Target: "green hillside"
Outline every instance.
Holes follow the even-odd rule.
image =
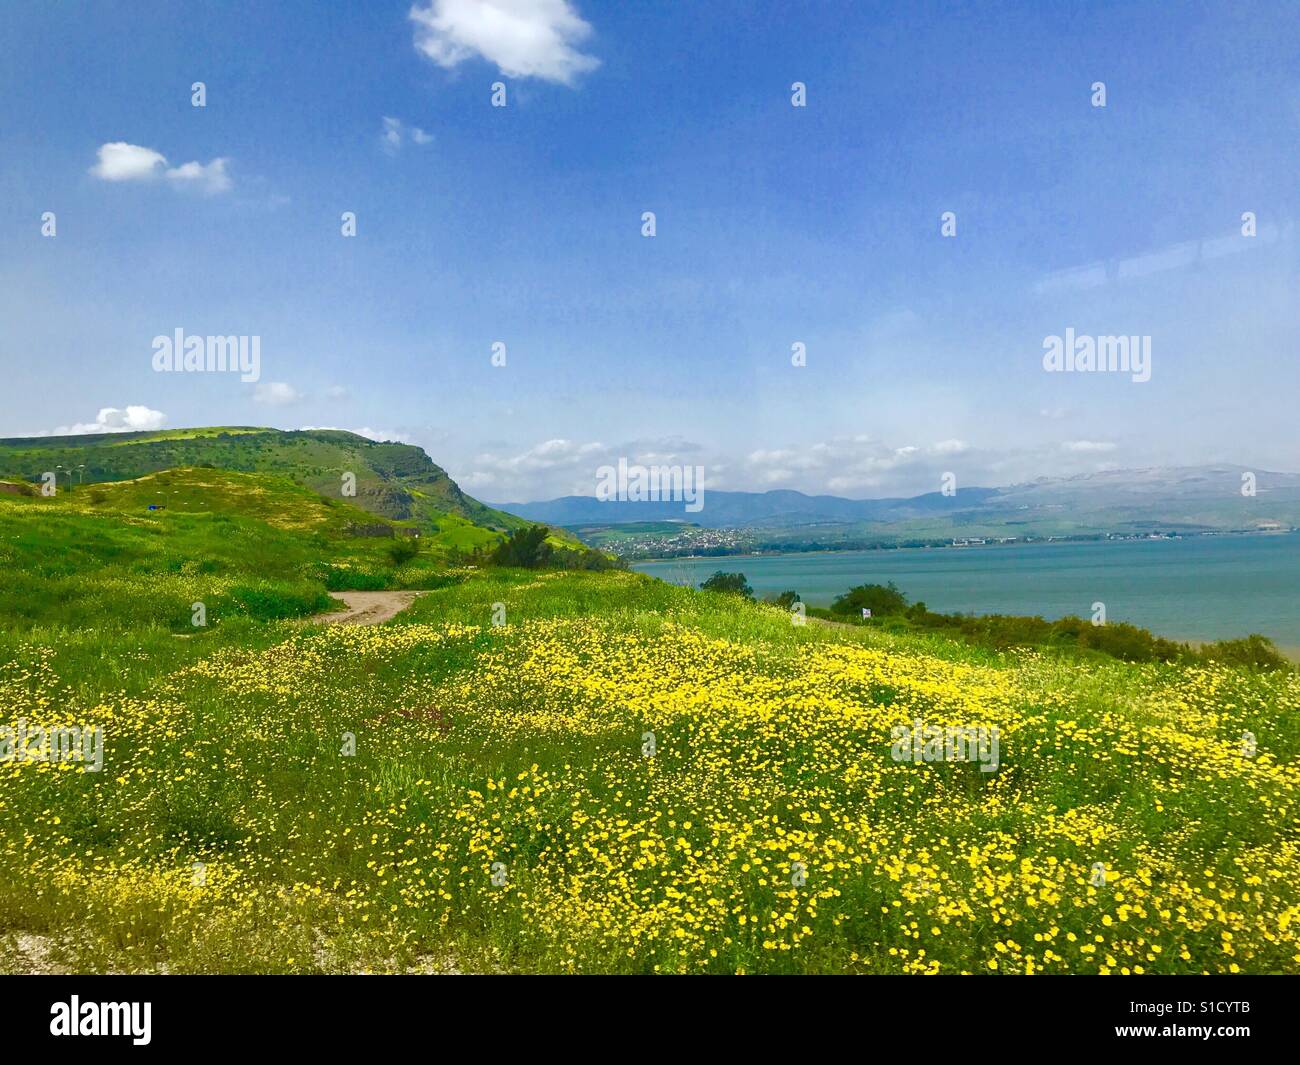
[[[97,471],[84,485],[41,496],[25,464],[0,497],[0,972],[160,972],[1097,973],[1296,972],[1300,959],[1300,673],[1184,654],[1129,662],[1087,624],[1088,642],[1016,644],[1022,619],[988,619],[979,633],[919,612],[849,625],[723,593],[675,587],[639,574],[507,567],[489,550],[502,535],[452,508],[467,499],[418,451],[340,436],[203,429],[186,434],[8,446],[39,464],[67,451]],[[422,589],[406,611],[375,627],[302,623],[332,605],[328,591]],[[327,494],[308,460],[367,461],[367,481],[392,490],[350,500]],[[403,492],[411,502],[400,520],[357,505]],[[207,462],[124,476],[136,463],[201,457]],[[1117,624],[1104,638],[1124,646],[1135,635]],[[235,459],[259,466],[249,471],[215,468]]]
[[[283,477],[186,467],[119,482],[107,482],[49,496],[0,493],[0,564],[6,576],[0,591],[0,619],[17,627],[45,624],[77,628],[105,625],[157,625],[192,634],[192,604],[202,601],[212,627],[242,616],[266,621],[330,609],[329,590],[438,587],[459,558],[498,543],[499,535],[456,515],[444,515],[437,530],[413,538],[416,523],[382,520],[348,502],[329,499]],[[397,561],[392,553],[399,542],[418,543],[416,557]]]
[[[238,472],[274,474],[286,477],[322,496],[343,500],[344,474],[355,475],[355,496],[346,500],[375,515],[397,521],[412,521],[428,529],[454,517],[497,532],[526,527],[528,521],[488,507],[462,492],[455,482],[417,446],[398,443],[381,443],[341,430],[286,431],[254,427],[212,427],[159,431],[38,438],[0,438],[0,479],[37,482],[46,471],[57,471],[61,489],[70,469],[74,492],[79,484],[127,480],[173,468],[209,466]]]
[[[859,973],[1295,972],[1300,950],[1300,856],[1294,834],[1300,791],[1300,682],[1295,671],[1195,659],[1125,662],[1088,646],[995,647],[949,639],[949,630],[836,624],[730,595],[679,588],[633,573],[512,569],[466,553],[501,535],[448,510],[416,540],[417,517],[393,521],[278,472],[184,466],[42,495],[28,483],[0,493],[0,736],[57,734],[82,744],[67,757],[0,757],[0,971],[239,972],[409,971]],[[424,589],[406,612],[373,628],[301,624],[330,605],[329,590]],[[979,748],[900,759],[896,731],[920,723],[948,734],[980,732]],[[219,435],[170,438],[179,446],[237,447]]]

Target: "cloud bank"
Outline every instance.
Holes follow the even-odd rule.
[[[830,494],[850,498],[908,497],[941,490],[945,474],[952,473],[958,487],[991,487],[1022,483],[1041,476],[1071,476],[1114,468],[1123,453],[1120,445],[1109,441],[1068,440],[1015,450],[984,449],[955,438],[926,443],[893,445],[867,435],[853,435],[796,445],[785,445],[734,454],[680,438],[609,443],[555,438],[518,450],[501,449],[477,454],[465,461],[449,463],[449,472],[466,491],[492,502],[526,502],[570,495],[594,495],[598,468],[625,458],[630,464],[704,466],[707,489],[750,491],[793,489],[809,494]]]
[[[94,421],[78,423],[32,434],[38,436],[64,436],[139,431],[154,431],[162,429],[167,419],[165,413],[140,405],[129,405],[124,408],[106,407],[100,409]]]

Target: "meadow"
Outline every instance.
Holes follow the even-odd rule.
[[[331,540],[327,510],[297,530],[273,524],[303,506],[238,517],[170,514],[166,530],[103,543],[78,541],[91,517],[0,501],[6,572],[28,582],[0,602],[0,725],[103,727],[106,765],[97,774],[74,762],[0,762],[0,970],[95,972],[1168,973],[1300,971],[1300,839],[1300,678],[1291,670],[1261,672],[1215,664],[1125,663],[1104,656],[971,647],[942,637],[796,622],[780,608],[668,585],[642,575],[469,568],[427,555],[405,578],[389,563],[385,583],[431,586],[403,615],[372,629],[302,624],[324,596],[320,551],[371,552],[349,564],[384,571],[380,546]],[[902,763],[891,758],[891,729],[915,723],[998,727],[1001,764],[992,774],[969,762]],[[255,611],[215,594],[254,576],[281,592]],[[171,614],[192,594],[213,594],[210,625],[195,629]],[[64,548],[26,555],[17,533],[29,519],[45,523],[29,535]],[[63,571],[29,576],[41,557],[62,559]],[[226,557],[210,539],[216,531],[233,540]],[[251,562],[237,560],[239,543],[257,547]]]

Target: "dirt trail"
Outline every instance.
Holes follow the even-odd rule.
[[[311,622],[327,624],[372,625],[387,621],[408,607],[423,592],[415,591],[349,591],[329,593],[331,597],[346,604],[347,610],[316,615],[311,618]]]

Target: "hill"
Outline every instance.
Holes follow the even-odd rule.
[[[498,511],[463,493],[456,483],[416,445],[375,441],[341,430],[288,431],[255,427],[214,427],[158,431],[52,437],[0,439],[0,478],[36,483],[46,471],[57,471],[61,488],[68,470],[74,485],[127,480],[177,467],[210,467],[239,472],[284,476],[322,496],[346,500],[374,515],[396,521],[412,521],[431,532],[449,518],[464,520],[494,532],[506,532],[527,525],[521,518]],[[344,474],[355,476],[355,496],[343,496]]]
[[[183,467],[120,482],[106,482],[47,497],[38,494],[0,494],[0,566],[7,576],[0,590],[0,622],[7,626],[56,624],[78,629],[98,625],[156,625],[191,634],[193,605],[201,601],[212,626],[240,617],[268,620],[299,616],[331,607],[326,591],[438,586],[457,559],[497,544],[500,535],[453,514],[444,516],[437,531],[420,534],[416,522],[392,523],[347,502],[328,499],[282,476]],[[413,559],[394,554],[396,543],[417,544]]]
[[[566,526],[678,521],[692,522],[708,528],[739,527],[779,527],[832,522],[892,521],[961,511],[978,505],[1000,490],[989,488],[965,488],[948,497],[936,491],[915,497],[855,500],[829,495],[810,496],[795,490],[775,490],[762,493],[721,491],[705,491],[703,511],[688,514],[681,502],[601,501],[594,497],[568,496],[548,501],[497,504],[499,510],[533,520]]]

